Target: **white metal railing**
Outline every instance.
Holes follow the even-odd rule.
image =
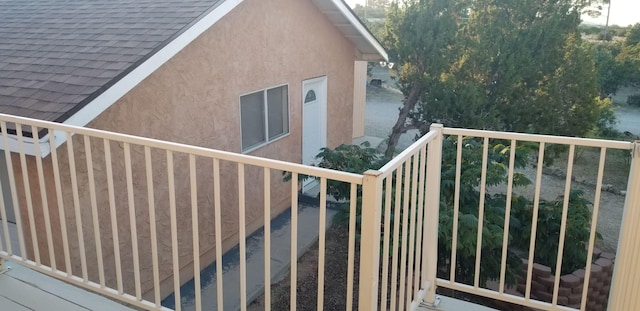
[[[247,305],[247,287],[246,239],[248,227],[264,227],[264,279],[270,281],[270,226],[272,211],[291,207],[292,228],[298,227],[298,175],[318,176],[320,187],[318,309],[323,305],[327,182],[333,180],[350,184],[352,199],[363,180],[363,175],[353,174],[175,143],[0,114],[0,151],[5,153],[11,193],[0,193],[0,215],[2,219],[4,241],[0,238],[0,259],[7,259],[71,283],[141,308],[164,310],[160,300],[172,291],[175,296],[176,310],[181,310],[181,285],[192,278],[195,285],[195,310],[203,310],[202,301],[200,271],[214,259],[217,264],[217,310],[224,310],[222,256],[225,242],[232,244],[239,243],[240,255],[240,304],[243,311]],[[351,303],[354,294],[355,224],[352,220],[350,240],[347,303]],[[296,307],[297,230],[291,230],[291,307]],[[3,196],[10,195],[16,218],[18,237],[10,235]],[[27,141],[32,144],[36,155],[41,155],[40,148],[50,148],[51,153],[43,158],[25,154]],[[271,297],[270,282],[266,280],[265,303],[270,306]],[[282,182],[283,171],[291,172],[293,183]],[[11,243],[16,237],[19,241],[19,250],[13,248]],[[349,208],[355,213],[357,201],[353,199]],[[55,147],[63,137],[67,146]]]
[[[435,281],[437,265],[438,212],[440,196],[440,174],[442,135],[442,125],[433,125],[431,131],[388,163],[378,171],[366,172],[363,187],[362,230],[363,241],[361,247],[360,277],[361,283],[359,305],[360,310],[413,310],[424,300],[431,304],[435,303]],[[365,236],[374,238],[364,240]]]
[[[355,309],[351,302],[358,294],[358,310],[415,310],[419,304],[437,304],[436,286],[546,310],[566,310],[558,301],[563,246],[567,221],[568,198],[575,150],[579,146],[601,148],[588,253],[592,254],[600,205],[606,149],[632,150],[634,143],[447,128],[438,125],[382,168],[359,175],[169,142],[0,114],[0,151],[5,153],[10,193],[0,192],[0,209],[4,239],[0,239],[0,259],[6,259],[143,309],[166,310],[161,304],[162,298],[173,291],[179,311],[182,284],[193,278],[196,311],[212,306],[203,306],[199,271],[212,261],[216,261],[217,309],[224,310],[222,256],[226,243],[239,244],[240,261],[240,306],[244,310],[247,304],[247,253],[245,241],[249,231],[264,225],[265,244],[264,279],[270,280],[270,227],[272,211],[291,206],[291,228],[298,228],[298,183],[282,181],[282,171],[290,172],[293,182],[303,175],[319,177],[320,197],[317,310],[323,310],[327,184],[332,180],[350,184],[348,261],[346,302],[347,310]],[[522,297],[508,293],[505,279],[514,175],[515,146],[524,141],[538,143],[538,155],[531,236],[535,237],[545,144],[563,144],[569,147],[559,247],[551,303],[531,298],[534,238],[530,242],[527,256],[526,289]],[[480,286],[481,253],[489,142],[492,138],[510,142],[509,162],[504,223],[500,224],[504,229],[497,291]],[[640,226],[640,185],[640,151],[636,150],[631,166],[630,182],[612,286],[611,310],[629,310],[640,307],[638,302],[640,271],[637,260],[640,256],[640,248],[635,240]],[[482,142],[482,167],[479,185],[478,223],[472,285],[456,280],[455,262],[457,249],[463,137],[474,137]],[[438,244],[443,144],[445,137],[457,140],[455,190],[450,263],[446,276],[438,278]],[[291,230],[290,306],[295,310],[297,275],[297,230]],[[360,255],[356,253],[358,187],[362,189]],[[581,295],[581,311],[586,309],[590,270],[587,264]],[[7,208],[12,208],[16,216],[17,237],[11,236],[7,225]],[[265,309],[271,306],[271,287],[267,280],[265,292]],[[353,283],[356,263],[359,267],[359,284]],[[12,206],[3,206],[6,195],[11,197]],[[17,250],[11,243],[15,237],[18,241]]]
[[[591,223],[586,262],[591,263],[595,242],[601,196],[606,153],[608,149],[632,150],[633,143],[616,141],[509,133],[463,129],[445,128],[444,135],[453,137],[457,141],[455,191],[450,266],[447,277],[437,279],[438,286],[530,307],[546,310],[573,310],[565,305],[561,305],[558,300],[564,245],[572,242],[565,239],[574,159],[576,147],[595,147],[600,149],[600,154]],[[552,271],[553,281],[553,292],[551,300],[547,302],[532,298],[532,274],[540,198],[543,163],[545,152],[545,145],[556,144],[568,146],[567,171],[565,181],[559,243],[557,252],[556,269]],[[519,142],[533,142],[538,144],[537,163],[530,241],[526,256],[527,271],[525,276],[526,284],[525,293],[521,296],[506,292],[505,276],[507,263],[507,250],[509,243],[510,218],[514,177],[514,165],[516,146]],[[487,156],[490,138],[507,141],[509,145],[509,162],[504,223],[498,224],[504,228],[501,256],[500,274],[497,289],[482,288],[479,283],[484,217],[484,205],[487,188],[486,180],[488,160]],[[472,137],[482,140],[482,172],[480,177],[479,190],[478,223],[474,275],[473,284],[465,284],[456,280],[456,270],[459,213],[460,205],[461,164],[463,160],[463,137],[467,138]],[[580,310],[586,310],[586,306],[590,279],[591,265],[587,264],[581,291]],[[633,211],[638,209],[638,202],[630,204],[628,197],[625,215],[634,215],[631,219],[624,218],[626,229],[637,224],[638,218]],[[634,273],[638,275],[637,271],[631,272],[630,266],[621,269],[617,258],[613,284],[624,278],[626,273]],[[637,229],[630,229],[628,233],[622,232],[620,236],[620,247],[627,248],[622,242],[632,239]],[[638,155],[636,151],[631,175],[637,181],[638,169]],[[630,181],[628,193],[635,193],[634,186]],[[611,310],[632,310],[628,308],[614,308]]]

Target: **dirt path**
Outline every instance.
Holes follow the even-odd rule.
[[[614,104],[616,104],[615,108],[616,116],[619,122],[616,127],[619,131],[623,132],[627,131],[637,136],[640,136],[640,107],[632,107],[626,104],[627,96],[640,93],[640,87],[623,87],[614,95],[612,97]]]

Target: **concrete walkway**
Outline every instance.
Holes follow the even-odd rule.
[[[273,219],[271,225],[271,257],[270,261],[271,277],[270,283],[277,283],[289,272],[291,251],[290,245],[291,237],[291,212],[288,211]],[[264,233],[262,228],[246,239],[247,256],[247,302],[249,303],[264,293],[265,286],[264,279]],[[298,211],[297,257],[301,256],[318,240],[319,210],[314,198],[301,195]],[[240,270],[239,249],[237,245],[223,256],[223,274],[224,296],[223,300],[224,310],[240,310]],[[201,271],[201,277],[203,310],[217,310],[217,283],[216,268],[215,263]],[[187,311],[196,310],[194,285],[192,280],[181,287],[181,301],[182,309]],[[327,229],[331,224],[331,220],[336,213],[328,202],[327,217]],[[175,297],[172,295],[163,301],[163,305],[170,308],[175,308]]]

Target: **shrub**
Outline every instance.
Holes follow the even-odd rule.
[[[634,106],[636,106],[640,107],[640,94],[635,94],[628,96],[627,100],[627,104]]]
[[[591,203],[583,197],[584,193],[580,190],[571,190],[569,198],[561,274],[571,273],[575,270],[586,267],[587,249],[590,234],[591,214],[589,207]],[[534,257],[535,262],[551,267],[554,272],[556,268],[563,207],[563,197],[559,197],[556,201],[541,201],[539,206]],[[531,236],[531,231],[533,208],[532,203],[525,206],[519,206],[519,210],[515,213],[519,219],[519,223],[524,225],[515,239],[519,248],[527,249]]]
[[[319,167],[337,170],[347,172],[361,174],[370,169],[376,170],[382,167],[388,160],[378,154],[374,148],[371,148],[369,142],[364,142],[360,145],[350,145],[342,144],[334,149],[328,148],[322,148],[320,152],[315,157],[321,161],[316,165]],[[334,181],[329,181],[327,185],[328,193],[338,200],[345,200],[350,198],[350,184]]]
[[[482,140],[466,137],[463,141],[463,159],[461,166],[456,268],[456,281],[470,284],[474,281],[478,222],[478,208],[481,198],[479,193],[483,146]],[[500,274],[506,204],[506,194],[486,194],[484,198],[484,209],[481,256],[480,285],[484,286],[487,280],[496,280]],[[457,139],[449,138],[443,142],[443,154],[439,224],[438,267],[450,269],[456,170]],[[589,238],[591,214],[588,202],[580,191],[572,191],[570,195],[562,269],[564,273],[586,265],[586,247]],[[507,284],[513,284],[522,264],[516,252],[527,253],[530,239],[533,203],[526,198],[514,194],[511,199],[511,210],[506,273]],[[562,212],[563,200],[560,198],[554,201],[540,201],[535,254],[535,261],[555,268]],[[367,170],[380,168],[387,160],[376,154],[374,149],[367,146],[342,145],[333,150],[325,147],[317,156],[321,161],[318,166],[356,173],[362,173]],[[486,184],[490,187],[507,183],[510,147],[498,140],[493,140],[487,156]],[[531,150],[537,148],[536,144],[519,143],[516,152],[514,168],[523,168],[528,162]],[[350,188],[348,184],[328,183],[328,191],[337,198],[348,199]],[[514,173],[514,187],[529,185],[530,181],[522,174]],[[349,204],[345,204],[337,216],[340,221],[347,223],[349,218]],[[361,210],[361,193],[358,193],[356,224],[360,228]],[[394,227],[381,230],[390,230]]]
[[[611,100],[607,98],[600,100],[598,100],[599,116],[597,121],[595,125],[594,133],[596,138],[616,139],[621,137],[621,133],[616,129],[616,125],[618,122],[617,118],[615,114]]]

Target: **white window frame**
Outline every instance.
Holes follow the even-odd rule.
[[[256,90],[242,94],[238,98],[239,115],[240,133],[240,147],[243,154],[249,153],[271,143],[279,140],[290,135],[291,130],[290,107],[289,83],[277,85],[270,87]],[[248,95],[252,94],[262,92],[263,94],[264,128],[265,137],[264,142],[257,144],[245,149],[242,142],[243,133],[242,120],[242,97]],[[282,86],[287,86],[287,110],[286,108],[287,131],[273,138],[269,139],[269,128],[268,103],[267,94],[269,90],[284,87]]]

